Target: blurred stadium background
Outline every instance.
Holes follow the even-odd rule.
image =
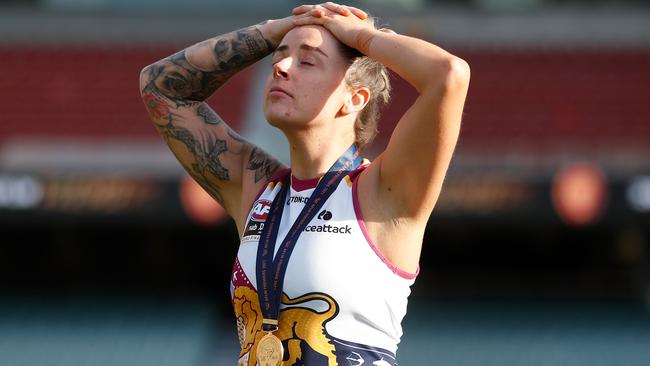
[[[413,288],[398,358],[403,365],[650,365],[650,70],[650,4],[644,0],[461,0],[362,0],[348,2],[368,10],[393,30],[429,39],[470,62],[472,78],[460,139],[441,199],[429,223],[421,263],[421,273]],[[137,89],[140,68],[192,43],[270,18],[283,16],[299,2],[284,0],[185,0],[1,0],[0,9],[0,365],[60,365],[233,365],[238,351],[235,322],[229,302],[228,279],[236,251],[237,233],[231,221],[201,195],[162,143],[146,115]],[[267,128],[260,113],[260,84],[269,66],[263,62],[236,76],[209,101],[237,131],[285,159],[281,136]],[[367,154],[371,157],[383,148],[398,117],[414,97],[414,90],[396,77],[393,103],[383,114],[379,137]]]

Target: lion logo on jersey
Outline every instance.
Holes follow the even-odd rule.
[[[282,302],[286,307],[280,314],[280,327],[276,334],[287,347],[289,358],[285,361],[287,365],[294,365],[300,360],[302,364],[307,363],[311,365],[336,366],[337,364],[334,345],[331,341],[324,325],[338,314],[338,305],[332,297],[323,293],[310,293],[294,299],[289,298],[284,294]],[[319,312],[306,306],[311,301],[324,302],[327,306],[326,310]]]
[[[292,299],[283,294],[282,303],[285,307],[281,311],[279,320],[280,324],[278,331],[274,333],[282,342],[286,350],[283,366],[309,363],[310,365],[337,366],[335,348],[325,328],[325,324],[336,316],[338,312],[338,305],[332,297],[323,293],[311,293]],[[248,287],[239,287],[235,290],[233,301],[237,318],[238,333],[242,349],[240,353],[239,366],[255,366],[256,354],[256,345],[265,333],[261,330],[262,316],[256,292]],[[327,306],[327,310],[319,311],[311,308],[315,302]]]

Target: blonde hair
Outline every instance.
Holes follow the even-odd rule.
[[[362,54],[357,50],[347,46],[339,42],[339,47],[344,57],[348,60],[350,64],[346,73],[345,79],[347,86],[353,89],[363,87],[367,87],[370,92],[370,97],[368,102],[363,109],[357,116],[354,127],[355,131],[355,142],[360,149],[371,142],[376,136],[378,132],[378,124],[381,106],[389,102],[391,87],[388,69],[382,64]],[[366,20],[374,26],[375,19],[370,17]],[[395,33],[391,29],[382,28],[381,31]]]

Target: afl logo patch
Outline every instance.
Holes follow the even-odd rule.
[[[251,220],[260,222],[264,222],[267,218],[270,211],[271,206],[272,202],[264,199],[265,200],[260,200],[256,202],[251,212]]]

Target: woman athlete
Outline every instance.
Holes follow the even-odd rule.
[[[395,357],[410,288],[416,276],[425,226],[437,200],[457,139],[470,76],[467,62],[426,41],[377,29],[361,9],[330,3],[298,6],[289,17],[273,20],[206,40],[144,68],[140,76],[141,92],[150,117],[175,156],[196,181],[220,203],[233,218],[242,237],[231,280],[231,292],[240,343],[239,365],[396,365]],[[204,101],[237,72],[269,55],[273,65],[265,85],[263,109],[267,121],[285,134],[290,148],[290,170],[264,151],[237,135]],[[419,92],[416,100],[399,121],[385,150],[372,162],[360,159],[359,150],[375,135],[378,103],[388,97],[388,78],[385,67],[397,73]]]

